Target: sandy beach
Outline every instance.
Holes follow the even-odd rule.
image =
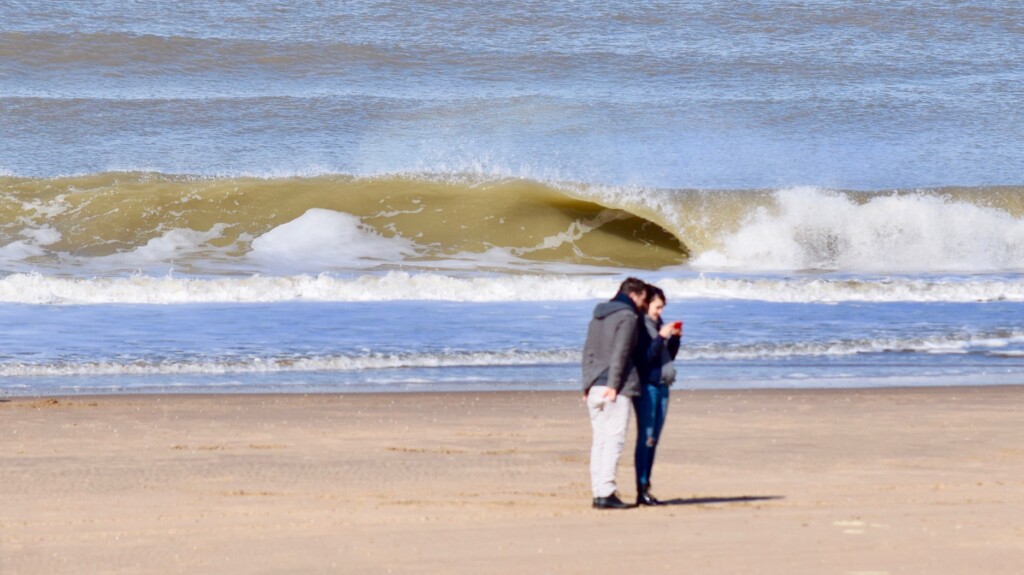
[[[0,404],[0,574],[120,573],[839,573],[843,574],[952,573],[1018,574],[1024,567],[1024,387],[1002,387],[816,391],[675,391],[653,478],[653,492],[669,505],[620,511],[591,510],[587,466],[590,426],[579,396],[569,393],[131,396],[13,399]],[[623,498],[634,497],[630,446],[618,472]]]

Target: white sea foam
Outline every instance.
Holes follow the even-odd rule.
[[[921,338],[891,338],[844,340],[821,342],[791,342],[747,344],[734,344],[723,346],[712,345],[681,348],[677,359],[681,361],[690,360],[735,360],[803,357],[842,356],[876,353],[906,353],[955,354],[978,353],[996,356],[1004,356],[1015,352],[1001,349],[1008,346],[1024,344],[1024,331],[999,335],[986,334],[974,335],[969,334],[936,336]]]
[[[231,303],[301,301],[385,301],[408,300],[482,302],[543,301],[573,301],[607,299],[614,294],[622,277],[610,276],[518,275],[461,277],[432,273],[391,272],[340,278],[331,274],[205,278],[137,275],[125,277],[70,278],[19,272],[0,278],[0,302],[35,304],[92,304],[125,303],[165,304],[222,302]],[[725,278],[701,276],[679,279],[650,276],[645,277],[661,286],[671,299],[738,299],[777,302],[943,302],[1024,301],[1024,278],[918,278],[846,279]]]
[[[1001,210],[926,194],[878,196],[859,204],[851,196],[810,188],[795,188],[776,193],[777,209],[759,208],[736,231],[719,238],[720,248],[700,253],[691,264],[698,269],[787,270],[806,269],[839,269],[849,271],[910,272],[1024,270],[1024,221]]]
[[[414,242],[400,237],[384,238],[362,223],[357,217],[345,213],[316,208],[309,210],[299,218],[275,228],[252,241],[252,249],[248,257],[255,260],[272,263],[282,268],[301,269],[323,269],[327,267],[362,268],[376,266],[383,262],[399,261],[415,254]]]
[[[36,244],[42,246],[47,246],[59,242],[62,238],[62,234],[58,231],[48,226],[44,226],[39,228],[24,229],[21,233],[24,237],[28,238]]]
[[[92,258],[80,258],[81,261],[86,262],[90,265],[101,265],[107,267],[129,267],[144,266],[166,262],[176,259],[204,253],[210,250],[208,243],[212,240],[221,237],[227,226],[226,224],[216,224],[206,232],[187,229],[172,229],[155,238],[150,239],[146,244],[127,252]]]
[[[30,241],[24,240],[16,240],[0,247],[0,260],[6,263],[23,261],[28,258],[38,256],[43,254],[46,251],[38,245]]]
[[[9,263],[20,262],[32,257],[36,257],[47,253],[46,246],[59,242],[62,236],[60,232],[48,226],[43,226],[38,228],[26,228],[18,234],[24,239],[18,239],[0,247],[0,262]]]
[[[73,376],[197,374],[266,373],[322,371],[356,371],[390,369],[546,365],[578,362],[579,352],[574,349],[548,352],[526,351],[404,354],[387,354],[379,353],[355,356],[310,357],[306,358],[253,358],[246,360],[216,361],[170,361],[160,362],[138,361],[126,363],[110,362],[95,362],[44,364],[18,363],[0,364],[0,377]]]
[[[956,276],[950,277],[882,277],[877,279],[851,278],[828,279],[816,278],[727,278],[702,276],[694,279],[663,279],[655,282],[671,296],[680,298],[739,299],[786,303],[841,302],[845,301],[864,302],[969,302],[992,301],[1024,301],[1024,278],[1016,277],[989,278]]]
[[[177,375],[207,374],[211,375],[326,371],[343,372],[395,369],[559,365],[576,364],[579,360],[579,349],[564,349],[547,351],[518,351],[411,353],[370,353],[358,355],[303,357],[255,357],[246,359],[212,360],[63,362],[47,364],[21,363],[0,363],[0,377],[114,376]],[[1024,332],[997,335],[949,335],[910,339],[868,339],[821,342],[792,342],[745,344],[714,344],[702,346],[684,346],[677,357],[677,361],[752,360],[846,356],[862,354],[893,353],[959,354],[974,353],[1000,357],[1020,357],[1022,352],[1015,348],[1024,342]]]

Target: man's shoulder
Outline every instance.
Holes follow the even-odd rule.
[[[610,314],[607,319],[617,324],[626,324],[630,326],[635,327],[639,325],[639,317],[635,311],[628,309],[623,309]]]
[[[617,300],[612,300],[607,302],[602,302],[595,306],[593,314],[594,319],[604,319],[612,316],[616,316],[624,311],[636,316],[636,311],[634,307],[624,302]]]

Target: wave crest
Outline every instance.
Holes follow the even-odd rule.
[[[133,172],[96,174],[52,179],[0,176],[0,266],[12,273],[39,270],[77,275],[172,269],[193,274],[282,273],[411,268],[539,271],[532,263],[596,266],[613,270],[652,270],[685,263],[697,269],[870,271],[875,272],[1024,271],[1024,189],[1013,186],[903,191],[860,192],[799,188],[780,190],[667,190],[455,174],[392,174],[369,177],[333,174],[298,177],[201,177]]]
[[[153,244],[170,247],[152,259],[153,263],[173,262],[179,271],[267,270],[246,258],[256,248],[265,253],[292,253],[290,268],[311,272],[350,268],[354,259],[362,259],[375,236],[405,248],[373,254],[377,264],[401,265],[448,260],[456,256],[498,254],[529,261],[654,268],[681,262],[687,252],[679,240],[662,225],[594,193],[579,189],[572,192],[534,181],[514,179],[482,180],[468,177],[395,175],[367,178],[338,175],[285,178],[228,177],[205,178],[146,173],[109,173],[56,179],[0,177],[0,237],[0,249],[9,245],[8,260],[58,268],[74,265],[87,270],[97,257],[106,258],[104,272],[146,269],[138,256],[143,247]],[[44,244],[29,237],[43,228],[52,230]],[[337,254],[337,262],[328,257],[303,258],[302,254]],[[119,270],[115,258],[130,255]],[[366,234],[350,234],[355,225]],[[191,233],[195,243],[181,243]]]

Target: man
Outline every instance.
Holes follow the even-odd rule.
[[[590,466],[594,509],[622,509],[633,507],[621,501],[616,492],[616,475],[617,465],[625,443],[632,398],[639,394],[640,388],[639,376],[632,360],[642,319],[641,315],[646,307],[647,284],[641,280],[631,277],[623,281],[616,296],[612,300],[598,304],[595,308],[583,350],[583,389],[591,420],[593,434]]]

